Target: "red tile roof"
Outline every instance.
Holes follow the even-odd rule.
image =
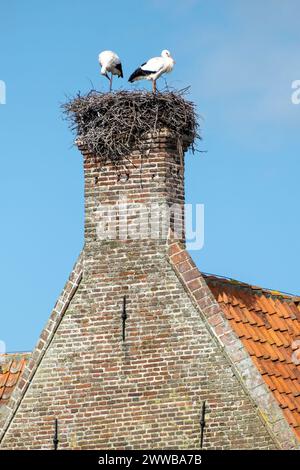
[[[8,401],[17,382],[20,376],[24,369],[25,365],[28,360],[30,353],[16,353],[12,354],[1,354],[0,357],[0,406],[4,404]]]
[[[288,422],[300,439],[300,365],[295,363],[294,356],[299,360],[295,362],[300,362],[300,342],[295,344],[295,340],[300,340],[300,297],[285,294],[261,288],[236,281],[211,275],[204,275],[206,282],[230,323],[233,329],[244,345],[269,388],[273,393],[283,411]]]

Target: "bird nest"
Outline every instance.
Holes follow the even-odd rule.
[[[76,132],[78,140],[103,164],[110,160],[116,166],[135,149],[142,146],[145,135],[165,129],[179,139],[187,137],[188,147],[195,151],[195,144],[199,138],[197,116],[194,103],[185,99],[186,90],[174,91],[159,92],[155,94],[144,91],[119,91],[111,93],[92,91],[83,96],[79,94],[74,98],[63,104],[64,113],[70,121],[72,130]]]

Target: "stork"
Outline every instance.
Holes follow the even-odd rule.
[[[101,67],[101,74],[105,76],[109,81],[110,82],[110,86],[109,91],[112,91],[112,87],[113,75],[117,75],[119,77],[123,78],[123,74],[121,61],[117,54],[115,52],[111,51],[104,51],[99,54],[99,63]],[[111,74],[111,76],[108,75],[109,71]]]
[[[171,72],[174,66],[175,62],[168,50],[163,50],[160,57],[155,57],[150,59],[144,63],[131,74],[128,81],[132,83],[135,81],[144,79],[148,80],[152,80],[152,89],[154,94],[156,91],[156,81],[162,74]]]

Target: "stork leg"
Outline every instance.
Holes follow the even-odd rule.
[[[152,89],[153,93],[156,93],[157,90],[156,85],[156,80],[152,80]]]
[[[113,79],[113,75],[111,72],[110,83],[110,88],[109,90],[111,93],[112,89],[112,83]]]

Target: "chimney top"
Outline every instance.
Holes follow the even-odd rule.
[[[191,147],[193,151],[195,143],[200,137],[198,130],[197,116],[194,103],[183,98],[186,90],[179,91],[151,93],[144,91],[122,91],[107,93],[92,91],[85,95],[79,95],[63,105],[64,111],[71,123],[71,127],[77,134],[76,143],[85,149],[96,157],[101,167],[110,161],[117,167],[120,162],[134,150],[143,147],[143,142],[153,135],[162,133],[176,137],[181,144],[184,151]]]

